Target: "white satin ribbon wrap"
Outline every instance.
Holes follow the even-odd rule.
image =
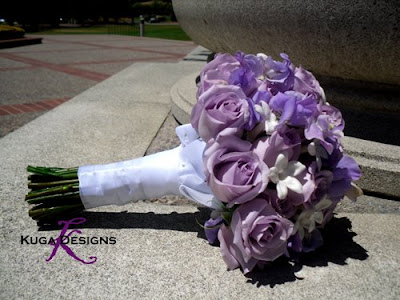
[[[213,201],[214,197],[206,183],[203,171],[203,154],[205,143],[200,139],[196,132],[189,123],[176,128],[176,132],[182,144],[176,148],[140,158],[116,163],[101,165],[90,165],[79,167],[78,172],[80,196],[85,209],[108,205],[123,205],[133,201],[160,197],[168,195],[182,195],[200,204],[213,208],[219,208],[218,204]]]

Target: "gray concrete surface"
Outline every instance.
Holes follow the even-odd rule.
[[[297,265],[280,262],[263,271],[258,271],[246,277],[238,270],[228,272],[218,249],[209,245],[202,234],[201,229],[196,223],[196,219],[203,221],[207,215],[195,207],[142,203],[136,203],[122,208],[108,207],[87,212],[84,216],[89,220],[81,228],[83,237],[116,237],[116,245],[71,245],[72,250],[82,259],[89,260],[89,256],[97,256],[97,262],[91,265],[85,265],[76,261],[60,249],[51,262],[45,262],[52,250],[52,245],[20,245],[20,236],[43,237],[58,237],[59,231],[37,231],[34,222],[21,217],[6,229],[7,242],[3,241],[1,260],[3,281],[1,289],[2,298],[12,299],[28,297],[46,299],[52,298],[67,299],[119,299],[123,298],[146,299],[261,299],[269,298],[286,299],[381,299],[395,299],[399,297],[400,284],[398,274],[400,261],[398,229],[400,225],[400,217],[396,215],[356,214],[340,214],[332,221],[334,226],[325,237],[326,247],[319,252],[307,256]]]
[[[57,237],[61,231],[49,228],[39,228],[27,215],[28,205],[22,200],[27,190],[25,169],[28,164],[52,166],[74,166],[89,163],[103,163],[138,157],[176,144],[164,130],[174,126],[170,117],[169,90],[178,79],[194,72],[202,63],[186,61],[179,63],[154,63],[131,66],[0,139],[0,167],[3,174],[0,178],[0,245],[0,268],[1,272],[0,299],[36,298],[83,299],[179,299],[183,298],[198,299],[319,299],[323,297],[331,299],[395,299],[399,297],[400,240],[398,232],[400,220],[397,202],[364,196],[359,204],[377,203],[375,208],[351,207],[346,205],[325,233],[326,247],[319,252],[305,256],[300,263],[295,265],[282,261],[246,277],[238,270],[228,272],[217,248],[209,245],[196,221],[202,222],[209,217],[207,210],[175,201],[169,205],[139,202],[120,207],[111,206],[94,209],[83,214],[87,220],[80,228],[84,238],[115,237],[116,244],[100,244],[68,245],[80,259],[89,260],[91,255],[98,257],[95,264],[85,265],[72,258],[61,248],[50,262],[45,261],[51,254],[54,246],[37,244],[21,244],[21,237]],[[376,206],[387,207],[383,211]]]
[[[54,100],[68,100],[134,63],[149,62],[177,62],[195,47],[192,42],[116,35],[42,35],[43,44],[4,49],[0,49],[0,137],[4,136],[46,112],[55,106]]]

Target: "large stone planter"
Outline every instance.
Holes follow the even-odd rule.
[[[255,0],[251,1],[239,0],[173,0],[174,10],[180,24],[195,42],[215,52],[233,52],[240,50],[250,53],[264,52],[278,59],[281,52],[286,52],[296,65],[300,64],[317,74],[350,79],[400,85],[400,8],[398,0],[381,1],[365,0],[287,0]]]

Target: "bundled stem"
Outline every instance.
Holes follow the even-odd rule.
[[[79,191],[78,168],[58,168],[40,167],[28,166],[27,171],[31,173],[28,177],[28,186],[31,190],[26,194],[25,199],[28,203],[34,205],[29,211],[29,216],[31,217],[39,223],[52,223],[62,219],[69,215],[82,211],[84,208],[80,198]]]

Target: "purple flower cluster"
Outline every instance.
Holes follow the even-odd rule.
[[[208,184],[222,209],[212,212],[212,218],[205,223],[206,237],[213,243],[218,237],[223,258],[230,270],[241,267],[244,273],[250,272],[254,267],[274,260],[283,255],[289,255],[293,252],[310,252],[323,243],[319,230],[329,221],[337,204],[346,194],[354,200],[362,191],[353,183],[360,178],[361,172],[355,160],[343,154],[342,142],[344,123],[340,111],[326,102],[324,92],[313,74],[301,67],[295,67],[286,54],[281,54],[283,61],[276,61],[264,54],[252,55],[237,52],[234,56],[227,54],[218,54],[201,72],[197,95],[198,100],[192,111],[191,124],[207,144],[204,154],[204,170]]]

